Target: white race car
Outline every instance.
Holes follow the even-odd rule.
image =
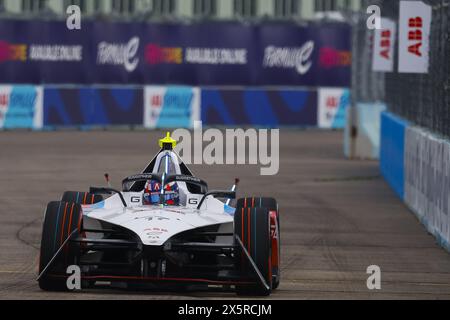
[[[208,191],[207,182],[194,176],[173,149],[176,143],[169,135],[160,141],[161,149],[141,174],[137,174],[123,180],[121,192],[108,187],[91,187],[89,192],[65,192],[61,201],[51,202],[47,206],[42,234],[38,282],[41,289],[53,291],[68,290],[67,281],[71,273],[67,271],[70,266],[79,266],[82,288],[105,286],[120,288],[177,288],[222,287],[228,290],[234,288],[239,295],[269,295],[280,283],[280,236],[278,204],[274,199],[258,197],[239,199],[234,208],[228,204],[236,195],[237,179],[231,191]],[[225,203],[218,199],[228,199]]]

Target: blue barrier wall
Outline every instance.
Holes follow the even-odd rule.
[[[40,92],[39,99],[35,99],[36,104],[27,112],[28,121],[33,110],[35,116],[32,123],[27,123],[26,128],[41,128],[107,126],[142,126],[149,128],[166,126],[173,127],[174,120],[182,114],[189,114],[190,118],[182,120],[188,124],[199,119],[207,126],[255,126],[272,128],[283,127],[317,127],[319,114],[318,97],[318,89],[290,88],[228,88],[224,87],[214,88],[155,86],[132,86],[128,87],[104,86],[50,86],[30,87]],[[12,86],[0,86],[0,129],[8,127],[5,121],[10,101],[18,102]],[[171,104],[171,110],[167,109],[167,103]],[[185,128],[192,125],[177,125]],[[172,91],[181,87],[182,91]],[[162,115],[166,119],[161,123]],[[172,94],[166,96],[167,91]]]
[[[405,157],[404,153],[405,149],[405,133],[408,123],[404,120],[388,112],[383,112],[381,116],[381,138],[380,161],[380,165],[381,171],[384,177],[394,190],[398,194],[403,201],[404,198],[404,161]]]
[[[201,119],[204,125],[250,125],[271,127],[288,126],[317,126],[317,92],[312,90],[262,89],[214,89],[204,88],[201,93]]]
[[[73,126],[100,126],[123,125],[137,125],[142,126],[143,122],[143,90],[136,88],[66,88],[46,87],[44,90],[44,127]]]
[[[31,109],[35,116],[33,120],[30,111],[26,111],[27,121],[32,123],[27,123],[26,128],[44,128],[49,129],[61,127],[81,127],[88,128],[94,126],[143,126],[147,128],[162,127],[161,116],[166,116],[165,122],[175,120],[170,117],[179,117],[179,112],[190,113],[190,121],[200,120],[207,126],[221,125],[238,126],[281,127],[318,127],[318,94],[316,89],[297,89],[275,88],[269,89],[247,88],[235,89],[186,87],[191,93],[189,101],[184,101],[186,95],[178,93],[170,96],[170,101],[165,101],[167,90],[172,87],[158,86],[132,87],[53,86],[35,87],[40,93],[35,106]],[[10,101],[17,101],[14,94],[13,86],[0,86],[0,129],[8,127],[5,123],[9,110],[8,106]],[[176,108],[169,112],[166,102],[173,103]],[[188,102],[188,109],[183,105],[178,105],[179,102]],[[182,127],[191,125],[177,125]]]
[[[381,156],[380,163],[382,174],[407,206],[411,209],[419,220],[432,235],[434,235],[440,245],[450,251],[450,174],[448,169],[450,165],[450,141],[421,128],[410,124],[406,121],[388,112],[383,112],[381,122]]]

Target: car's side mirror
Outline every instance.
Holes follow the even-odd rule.
[[[234,191],[210,191],[203,196],[198,206],[197,205],[197,210],[199,210],[204,202],[208,196],[213,196],[217,198],[235,199],[236,197],[236,192]]]

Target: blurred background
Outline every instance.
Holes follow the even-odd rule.
[[[21,0],[17,1],[11,0],[0,0],[0,12],[5,15],[23,18],[38,18],[42,19],[58,17],[65,20],[66,7],[73,4],[78,5],[86,17],[95,18],[103,17],[109,19],[132,20],[139,19],[146,20],[165,19],[163,20],[176,19],[259,19],[263,18],[272,19],[310,19],[327,12],[339,13],[358,10],[361,5],[361,0],[73,0]]]
[[[190,1],[162,0],[100,0],[96,1],[24,0],[23,1],[0,1],[0,61],[2,69],[0,83],[20,85],[13,88],[4,88],[5,92],[23,90],[35,91],[37,103],[33,119],[27,127],[25,117],[20,117],[19,107],[10,106],[8,112],[3,111],[3,128],[31,127],[35,129],[46,128],[92,126],[127,126],[151,128],[176,127],[192,127],[193,121],[200,120],[206,125],[343,128],[346,108],[350,103],[352,22],[361,8],[361,0],[315,1],[285,0],[196,0]],[[65,12],[72,3],[80,7],[80,18],[73,20],[72,12]],[[81,30],[71,29],[66,25],[79,21]],[[38,85],[33,88],[22,86],[25,84]]]

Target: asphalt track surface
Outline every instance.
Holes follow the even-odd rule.
[[[259,166],[191,166],[196,175],[207,180],[211,188],[229,188],[235,176],[241,179],[239,196],[269,195],[278,198],[281,210],[282,246],[282,281],[280,287],[270,298],[275,299],[450,299],[450,254],[439,247],[414,216],[398,199],[380,176],[377,161],[347,161],[342,154],[342,133],[318,131],[281,131],[280,170],[278,176],[259,176]],[[74,293],[50,293],[41,291],[35,281],[44,207],[49,201],[59,199],[65,190],[83,191],[92,185],[104,185],[103,174],[108,171],[116,187],[123,177],[139,172],[157,151],[157,140],[163,132],[97,132],[4,132],[0,133],[0,299],[199,299],[236,298],[233,293],[211,292],[132,292],[116,290],[91,290]],[[368,290],[366,284],[367,277],[366,270],[369,265],[379,265],[382,272],[382,289],[377,291]]]

